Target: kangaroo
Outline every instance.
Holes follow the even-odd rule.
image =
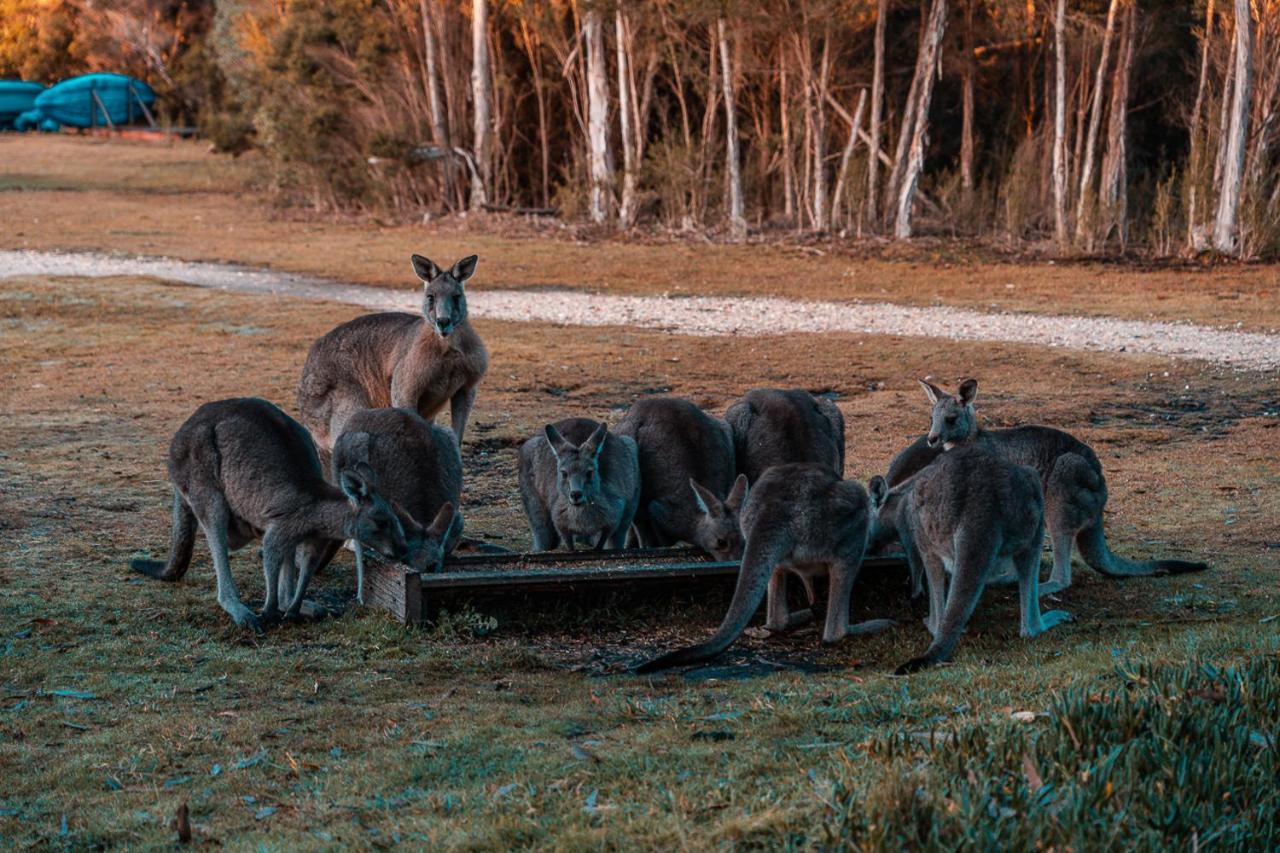
[[[464,284],[474,273],[479,259],[474,255],[461,259],[446,272],[424,256],[412,255],[413,269],[424,284],[422,315],[388,311],[362,316],[336,327],[315,342],[307,355],[298,390],[299,419],[310,431],[323,455],[327,455],[348,419],[358,410],[391,406],[413,409],[429,422],[448,403],[453,431],[460,447],[479,383],[487,370],[487,350],[469,322]]]
[[[569,418],[544,427],[544,434],[527,440],[519,450],[519,479],[522,498],[531,529],[534,551],[553,551],[562,541],[571,552],[580,538],[593,548],[602,549],[607,542],[613,549],[623,548],[638,506],[640,473],[635,441],[628,437],[609,433],[606,425],[586,418]]]
[[[188,571],[198,522],[207,539],[216,572],[218,602],[237,624],[261,632],[263,623],[280,619],[280,605],[286,605],[285,618],[297,618],[311,575],[329,561],[344,539],[353,539],[374,550],[415,566],[424,565],[438,550],[442,530],[424,528],[377,493],[366,466],[340,471],[338,487],[325,480],[314,444],[305,429],[273,404],[257,398],[238,398],[203,404],[176,432],[169,449],[168,472],[173,488],[171,543],[167,563],[136,558],[131,568],[158,580],[177,581]],[[229,551],[240,548],[261,537],[266,596],[260,619],[242,604],[229,564]],[[288,600],[281,600],[283,566],[287,576],[300,569],[297,587]]]
[[[828,580],[828,598],[823,643],[835,643],[852,633],[869,633],[893,626],[892,620],[874,620],[850,626],[849,613],[851,591],[865,553],[871,528],[871,505],[866,491],[854,480],[841,480],[824,464],[784,464],[767,469],[753,487],[740,516],[747,541],[735,591],[727,613],[714,635],[706,642],[665,654],[641,665],[636,671],[642,673],[708,660],[723,652],[740,636],[767,593],[767,628],[772,631],[786,630],[793,623],[787,608],[787,574],[800,574],[808,584],[826,574]]]
[[[876,516],[874,538],[886,535],[899,539],[915,572],[922,569],[928,581],[930,607],[926,625],[934,638],[926,653],[898,667],[896,674],[905,675],[949,660],[987,583],[1006,570],[1017,576],[1021,607],[1021,636],[1034,637],[1072,618],[1068,612],[1058,610],[1042,613],[1039,604],[1039,566],[1044,533],[1044,501],[1038,472],[1029,466],[1014,464],[974,446],[950,452],[892,490],[883,476],[873,478],[869,487]]]
[[[640,495],[634,526],[641,547],[667,547],[683,541],[694,545],[721,561],[740,559],[743,545],[737,517],[747,494],[747,477],[739,474],[736,479],[732,432],[726,422],[707,414],[689,400],[672,397],[647,397],[636,401],[613,430],[614,434],[632,438],[638,447],[640,470]]]
[[[1102,516],[1108,494],[1101,465],[1092,448],[1065,432],[1044,426],[1030,425],[998,430],[985,430],[978,426],[973,404],[977,393],[977,380],[967,379],[960,386],[956,398],[927,382],[920,382],[933,407],[931,429],[896,456],[888,472],[888,483],[894,486],[927,466],[945,452],[958,447],[978,447],[1009,462],[1028,465],[1037,470],[1043,485],[1046,508],[1046,521],[1053,552],[1053,566],[1049,581],[1040,587],[1040,595],[1067,590],[1072,580],[1072,547],[1074,541],[1087,565],[1111,578],[1194,572],[1208,569],[1207,563],[1165,559],[1134,562],[1114,554],[1105,539]]]
[[[737,471],[746,475],[749,482],[754,484],[769,466],[787,463],[814,463],[829,466],[838,478],[843,477],[845,446],[843,415],[831,400],[814,396],[803,390],[753,389],[730,406],[724,415],[733,435]]]
[[[420,523],[435,531],[442,531],[439,553],[430,555],[427,566],[437,571],[445,556],[453,552],[462,535],[465,520],[459,510],[462,487],[462,462],[455,437],[451,431],[430,423],[410,409],[382,408],[358,411],[347,422],[333,449],[332,466],[335,481],[339,479],[341,471],[363,465],[374,473],[379,491]],[[364,549],[357,540],[354,544],[356,561],[358,598],[363,604]]]

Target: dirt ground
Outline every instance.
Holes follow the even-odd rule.
[[[364,220],[334,221],[271,208],[251,186],[257,171],[252,155],[235,160],[209,155],[203,143],[157,143],[12,134],[0,137],[0,195],[4,201],[0,248],[99,250],[165,255],[190,260],[233,261],[361,283],[398,287],[412,284],[407,256],[420,251],[442,263],[475,252],[483,258],[475,286],[520,287],[564,286],[618,294],[787,295],[807,299],[881,301],[922,305],[945,304],[983,309],[1179,320],[1264,331],[1280,329],[1280,267],[1273,265],[1151,267],[1131,264],[1029,262],[951,243],[853,245],[839,240],[791,245],[714,245],[699,239],[648,238],[602,242],[584,232],[545,222],[471,215],[422,227]]]
[[[1094,689],[1134,661],[1237,660],[1276,652],[1280,609],[1280,393],[1274,377],[1161,359],[883,337],[688,338],[622,328],[550,329],[530,324],[479,322],[492,357],[464,449],[467,529],[512,549],[528,544],[514,473],[515,446],[546,422],[576,413],[614,420],[640,394],[677,393],[717,411],[752,386],[796,386],[833,395],[848,421],[848,476],[870,477],[928,420],[917,375],[947,384],[978,376],[980,417],[991,427],[1038,420],[1072,431],[1097,449],[1109,481],[1108,536],[1120,553],[1208,559],[1208,574],[1114,582],[1078,566],[1075,586],[1053,603],[1078,619],[1032,642],[1018,639],[1014,590],[988,591],[950,667],[905,681],[887,675],[928,642],[896,579],[865,578],[854,595],[854,613],[898,618],[895,630],[823,649],[812,627],[784,637],[747,637],[721,664],[691,677],[635,678],[615,670],[675,641],[702,636],[720,620],[723,601],[669,600],[501,616],[496,631],[474,637],[472,613],[423,631],[353,607],[336,618],[248,637],[214,603],[212,573],[203,544],[185,581],[166,585],[129,573],[130,556],[163,554],[169,528],[164,463],[169,436],[199,403],[228,396],[261,395],[292,412],[296,379],[310,341],[355,313],[347,306],[225,293],[138,279],[0,278],[0,525],[6,544],[0,562],[0,843],[37,846],[158,845],[172,842],[171,816],[187,802],[197,841],[286,848],[407,843],[450,848],[820,846],[832,810],[816,779],[872,780],[880,766],[858,746],[886,733],[1006,719],[1070,688]],[[34,143],[3,140],[5,222],[22,217],[21,233],[0,229],[4,245],[132,250],[248,260],[330,274],[368,266],[367,281],[400,281],[389,261],[413,230],[285,221],[239,197],[239,233],[192,232],[164,215],[231,215],[227,193],[190,194],[192,150],[159,149],[175,162],[172,189],[151,148],[139,160],[153,220],[135,222],[141,199],[63,171],[57,157],[36,164],[53,190],[16,190],[10,152],[35,153]],[[1248,297],[1217,299],[1231,287],[1224,272],[1190,274],[1186,316],[1221,322],[1274,310],[1274,269],[1240,270]],[[531,253],[555,255],[554,277],[572,269],[579,249],[544,239],[491,238],[492,283],[520,283]],[[983,300],[992,280],[1043,271],[995,265],[954,274],[954,300]],[[350,556],[343,552],[320,580],[320,595],[348,602],[354,589]],[[1082,297],[1045,279],[1020,307],[1071,311]],[[1122,315],[1148,298],[1139,272],[1120,271],[1113,309]],[[246,601],[261,600],[261,573],[250,547],[232,559]],[[612,265],[643,252],[648,262],[700,248],[607,246]],[[787,259],[791,249],[705,249],[723,264],[731,256]],[[893,295],[925,299],[933,271]],[[377,245],[366,256],[352,247],[358,233]],[[804,264],[854,264],[851,259],[807,258]],[[56,139],[77,152],[100,143]],[[211,186],[230,179],[209,168]]]

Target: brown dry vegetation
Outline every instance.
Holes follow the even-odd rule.
[[[198,142],[165,145],[64,136],[54,137],[0,136],[0,196],[4,203],[0,248],[99,250],[165,255],[184,259],[232,261],[368,284],[399,287],[412,284],[406,257],[415,250],[443,260],[477,251],[483,258],[476,286],[512,288],[554,285],[623,294],[791,295],[798,298],[954,305],[986,309],[1182,320],[1260,330],[1280,329],[1280,268],[1275,265],[1177,266],[1142,267],[1115,263],[1015,262],[955,243],[906,247],[894,244],[856,250],[839,240],[808,245],[716,245],[701,240],[642,243],[589,239],[568,228],[503,219],[458,219],[430,227],[290,219],[262,202],[243,182],[254,170],[252,156],[237,160],[209,155]]]
[[[1017,639],[1015,592],[988,591],[952,667],[901,682],[886,675],[928,638],[894,580],[860,584],[857,612],[899,617],[895,631],[821,650],[812,628],[784,638],[744,639],[715,679],[633,678],[615,670],[654,648],[707,631],[721,617],[721,603],[661,602],[539,615],[537,631],[505,616],[494,635],[473,639],[457,619],[432,632],[401,627],[379,613],[356,611],[247,638],[217,608],[204,545],[184,583],[164,585],[128,573],[130,555],[163,552],[168,522],[164,459],[171,431],[202,401],[251,393],[293,408],[294,384],[310,340],[354,314],[349,307],[216,292],[137,279],[0,278],[0,487],[0,769],[0,843],[47,846],[158,845],[174,839],[168,818],[187,800],[197,840],[287,848],[401,842],[476,849],[531,845],[582,848],[820,845],[841,817],[823,780],[838,779],[864,803],[884,801],[900,768],[867,748],[878,737],[966,725],[1005,726],[1010,710],[1043,710],[1058,690],[1110,688],[1133,661],[1238,660],[1275,653],[1280,597],[1280,467],[1276,460],[1280,398],[1273,377],[1174,361],[1011,346],[856,336],[691,339],[619,328],[580,329],[480,322],[493,357],[465,450],[467,528],[514,548],[528,542],[514,480],[514,445],[548,420],[579,412],[613,420],[639,394],[669,390],[716,409],[753,385],[791,385],[835,393],[848,422],[849,476],[883,472],[893,452],[925,424],[926,404],[911,377],[981,377],[980,410],[988,425],[1044,420],[1092,442],[1109,474],[1109,537],[1124,554],[1202,555],[1214,563],[1210,574],[1112,583],[1082,567],[1060,604],[1079,620],[1032,642]],[[256,260],[318,272],[360,267],[358,234],[375,243],[389,284],[394,243],[434,243],[419,231],[277,221],[232,194],[104,194],[124,205],[160,204],[152,227],[172,235],[94,233],[95,209],[67,204],[86,190],[4,193],[8,212],[56,202],[61,214],[4,241]],[[522,254],[544,251],[567,278],[578,248],[548,241],[488,239],[489,284],[520,282]],[[246,242],[222,234],[216,250],[185,225],[194,206],[238,213]],[[320,595],[345,602],[352,595],[351,557],[344,552],[321,580]],[[261,596],[260,569],[250,548],[232,559],[247,602]],[[594,254],[645,252],[658,277],[667,248],[605,245]],[[787,250],[705,248],[688,252],[781,253]],[[780,673],[758,675],[767,660],[786,662]]]

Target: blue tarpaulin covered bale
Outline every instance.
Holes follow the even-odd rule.
[[[6,129],[14,126],[19,116],[33,109],[37,98],[46,89],[42,84],[17,80],[0,80],[0,129]]]
[[[36,97],[35,105],[45,117],[67,126],[84,128],[127,124],[147,116],[143,106],[149,107],[155,102],[156,94],[147,84],[125,75],[102,73],[95,73],[72,78],[61,82]]]

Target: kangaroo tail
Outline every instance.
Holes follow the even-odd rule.
[[[771,531],[763,535],[752,535],[747,543],[734,594],[728,610],[720,626],[711,638],[702,643],[665,654],[641,664],[635,671],[642,674],[682,665],[701,662],[713,658],[729,647],[742,633],[764,598],[774,569],[790,550],[790,545],[785,536]]]
[[[196,533],[196,520],[194,514],[175,488],[173,495],[170,550],[167,562],[163,563],[154,560],[134,559],[130,564],[132,569],[155,579],[166,581],[176,581],[182,578],[188,570],[193,550]]]
[[[1079,532],[1076,539],[1081,555],[1089,566],[1102,574],[1113,577],[1127,577],[1163,574],[1180,574],[1208,570],[1207,563],[1176,560],[1159,560],[1133,561],[1120,556],[1110,550],[1100,521]]]

